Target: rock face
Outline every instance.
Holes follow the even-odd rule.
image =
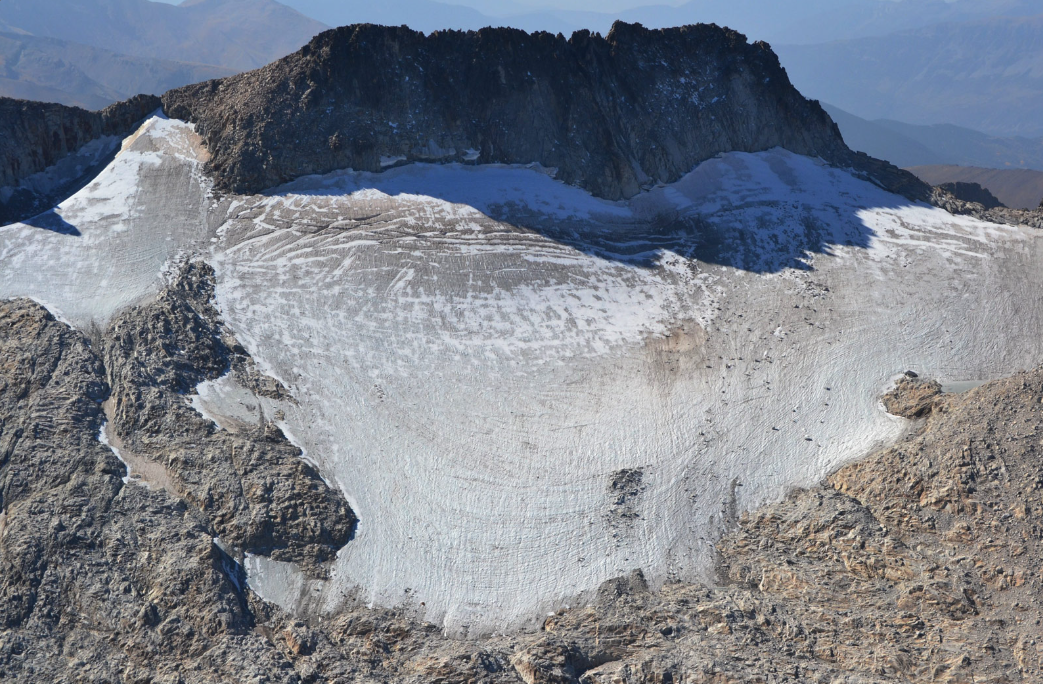
[[[298,52],[257,71],[173,90],[162,97],[167,115],[196,123],[213,157],[209,167],[219,189],[253,193],[301,176],[345,168],[375,171],[403,162],[537,163],[557,170],[557,178],[610,200],[629,197],[654,184],[674,181],[704,160],[726,151],[759,151],[777,147],[841,163],[850,156],[834,123],[816,102],[807,101],[791,85],[775,54],[766,43],[748,44],[744,35],[709,24],[658,30],[617,22],[606,38],[583,31],[565,37],[507,29],[421,34],[405,27],[349,26],[322,33]]]
[[[94,112],[58,104],[0,98],[0,225],[17,220],[49,207],[89,172],[83,172],[56,184],[45,192],[31,187],[19,187],[22,181],[57,164],[89,143],[105,136],[123,137],[129,134],[140,121],[160,106],[160,100],[154,96],[139,95],[129,100],[111,105],[103,110]]]
[[[280,660],[258,633],[233,571],[235,565],[212,541],[213,534],[202,512],[164,491],[121,482],[124,467],[98,437],[103,421],[101,402],[108,393],[104,368],[85,336],[58,322],[36,303],[23,300],[0,303],[0,681],[234,681],[238,678],[264,677],[266,681],[298,681],[280,668]],[[207,675],[178,674],[192,668],[184,660],[192,653]]]
[[[936,381],[922,379],[914,375],[907,374],[898,380],[894,389],[883,396],[882,402],[888,413],[910,419],[921,418],[931,411],[936,399],[942,394],[942,385]]]
[[[221,429],[190,406],[184,399],[199,383],[231,373],[245,380],[243,384],[274,393],[285,392],[278,382],[259,373],[236,339],[222,326],[213,304],[212,270],[204,264],[189,264],[171,286],[147,306],[133,308],[115,318],[102,345],[111,385],[110,411],[113,422],[110,439],[117,441],[126,458],[158,465],[153,484],[164,487],[205,513],[224,547],[295,563],[313,577],[325,576],[324,564],[350,539],[357,519],[339,492],[332,491],[270,419],[255,425],[241,424]]]
[[[1022,225],[1038,229],[1043,229],[1043,205],[1034,210],[1016,209],[1008,208],[1002,205],[990,208],[977,201],[963,199],[945,187],[946,185],[931,188],[929,202],[934,205],[956,215],[965,215],[972,216],[981,220],[995,223],[1011,225]]]

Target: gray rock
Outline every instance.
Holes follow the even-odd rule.
[[[101,403],[108,393],[103,366],[84,336],[59,323],[39,305],[25,300],[0,303],[0,541],[0,681],[50,682],[57,681],[204,682],[249,680],[281,682],[299,681],[287,665],[254,630],[254,619],[229,571],[235,565],[212,543],[212,534],[201,512],[165,493],[120,481],[125,469],[109,448],[97,441],[103,418]]]
[[[990,191],[978,183],[968,182],[949,182],[937,186],[942,190],[948,192],[961,201],[970,202],[980,204],[986,209],[1007,208]]]
[[[323,566],[353,535],[356,518],[340,492],[331,489],[271,421],[252,426],[244,425],[235,432],[223,431],[188,405],[185,398],[200,383],[231,372],[250,379],[276,396],[286,396],[286,391],[275,379],[261,377],[244,350],[222,324],[213,303],[213,271],[205,263],[186,264],[177,279],[152,303],[128,310],[114,319],[104,341],[104,358],[112,389],[110,401],[114,436],[134,457],[162,465],[175,493],[201,511],[225,547],[296,563],[313,578],[326,575]]]

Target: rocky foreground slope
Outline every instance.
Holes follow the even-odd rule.
[[[940,395],[938,384],[905,378],[885,401],[892,411],[926,418],[905,440],[837,471],[816,488],[795,491],[784,501],[731,520],[731,530],[718,545],[717,577],[708,585],[673,583],[652,591],[639,573],[605,583],[590,606],[556,613],[530,634],[452,640],[403,610],[354,608],[329,619],[301,621],[262,601],[245,587],[238,562],[243,549],[291,558],[321,574],[327,551],[347,542],[354,516],[296,455],[271,423],[218,434],[206,420],[178,407],[182,384],[228,369],[278,392],[240,352],[208,304],[210,271],[202,264],[189,267],[154,303],[131,311],[87,339],[26,299],[0,305],[0,678],[26,681],[233,682],[712,682],[1028,682],[1043,678],[1041,557],[1043,493],[1043,370],[1025,373],[958,395]],[[112,439],[120,440],[131,472],[117,457]],[[105,428],[106,405],[115,424]]]
[[[674,181],[708,158],[727,151],[759,151],[779,146],[800,154],[839,160],[849,154],[834,123],[816,102],[805,100],[792,85],[767,43],[748,44],[744,35],[709,24],[659,30],[618,22],[605,38],[582,30],[570,38],[510,29],[486,29],[476,32],[439,31],[426,36],[405,27],[349,26],[322,33],[298,52],[256,71],[170,91],[162,98],[167,115],[196,123],[213,157],[209,167],[220,189],[254,193],[302,176],[343,168],[376,171],[404,161],[533,164],[556,169],[558,178],[609,199],[627,198],[654,184]]]

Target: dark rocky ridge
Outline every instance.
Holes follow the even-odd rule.
[[[162,105],[160,99],[149,95],[139,95],[129,100],[114,104],[100,111],[90,111],[58,104],[18,100],[0,97],[0,188],[11,188],[6,197],[0,193],[0,225],[14,221],[47,208],[80,179],[75,177],[43,197],[28,189],[16,187],[23,179],[49,168],[90,142],[104,136],[124,137],[132,132],[139,122]]]
[[[155,96],[139,95],[129,100],[111,105],[100,111],[90,111],[58,104],[27,101],[0,97],[0,186],[13,185],[23,178],[55,164],[58,160],[96,138],[107,135],[125,136],[147,115],[161,107],[161,100]]]
[[[748,43],[742,34],[710,24],[658,30],[617,22],[606,37],[580,30],[570,38],[510,29],[486,29],[476,32],[440,31],[427,36],[404,27],[348,26],[322,33],[298,52],[256,71],[173,90],[162,97],[167,115],[196,123],[212,156],[209,168],[220,190],[255,193],[301,176],[346,168],[377,171],[399,161],[539,164],[557,169],[557,178],[608,199],[627,198],[654,184],[672,182],[715,154],[733,151],[763,151],[777,146],[846,166],[865,167],[846,147],[836,126],[819,104],[798,94],[767,43]],[[914,182],[924,198],[928,186]]]

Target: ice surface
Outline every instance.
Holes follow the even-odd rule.
[[[53,210],[26,222],[0,227],[0,297],[29,296],[52,305],[66,317],[81,326],[95,320],[102,324],[116,311],[155,292],[161,285],[164,265],[179,252],[210,236],[207,222],[208,184],[200,174],[205,155],[187,124],[156,117],[149,120],[116,157],[91,183]]]
[[[285,383],[299,403],[256,398],[227,378],[202,385],[191,402],[222,427],[273,415],[329,482],[342,489],[360,519],[355,539],[337,557],[331,581],[307,582],[292,568],[259,557],[246,561],[250,584],[259,594],[301,613],[333,611],[350,601],[413,606],[457,633],[511,629],[564,603],[575,603],[607,579],[641,567],[652,580],[701,577],[710,566],[713,541],[738,513],[819,479],[830,469],[898,436],[907,424],[880,411],[878,397],[894,375],[910,369],[945,382],[1005,375],[1042,359],[1040,240],[1032,230],[983,223],[905,201],[819,162],[780,151],[726,155],[703,164],[685,178],[622,203],[600,201],[535,169],[487,165],[401,166],[380,174],[344,172],[299,180],[271,194],[208,202],[190,127],[160,120],[184,143],[141,150],[142,140],[165,138],[148,128],[106,171],[129,195],[102,178],[58,211],[82,236],[53,235],[27,226],[0,229],[0,295],[25,294],[47,300],[77,323],[106,317],[156,288],[164,264],[177,253],[197,254],[216,266],[219,309],[262,370]],[[69,271],[56,284],[37,274],[48,258]],[[126,260],[126,245],[149,246],[142,260]],[[141,190],[163,168],[167,182]]]

